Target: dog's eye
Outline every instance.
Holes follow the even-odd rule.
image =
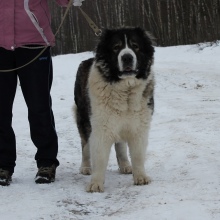
[[[134,43],[132,43],[132,47],[136,50],[139,50],[139,48],[138,44]]]
[[[116,44],[118,45],[114,45],[113,49],[115,53],[116,52],[120,49],[120,45]]]

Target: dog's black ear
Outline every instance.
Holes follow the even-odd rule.
[[[153,34],[148,31],[145,31],[146,36],[150,39],[153,46],[156,46],[157,45],[156,40],[156,39],[153,35]]]
[[[153,35],[143,29],[139,27],[137,27],[136,29],[135,27],[135,32],[139,34],[140,39],[145,39],[141,42],[143,42],[142,46],[143,50],[147,53],[149,57],[153,57],[154,53],[154,47],[153,47],[155,43],[154,44],[154,39]]]
[[[101,59],[106,56],[108,57],[111,47],[110,48],[110,43],[112,36],[116,31],[117,30],[111,29],[104,29],[99,39],[99,43],[97,45],[95,49],[96,57],[96,58],[100,59],[101,57]]]
[[[106,43],[106,39],[108,35],[109,30],[108,29],[104,29],[99,37],[99,41],[95,49],[96,54],[97,53],[101,52],[99,51],[103,49],[103,48],[106,44],[105,41]]]
[[[158,45],[156,43],[156,39],[153,35],[153,34],[148,31],[147,31],[140,27],[136,27],[134,28],[137,34],[138,32],[139,34],[139,36],[143,37],[148,40],[148,42],[154,46]]]

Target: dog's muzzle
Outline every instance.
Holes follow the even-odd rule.
[[[132,55],[130,54],[124,54],[121,58],[122,61],[123,71],[126,71],[124,72],[128,71],[128,72],[133,70],[133,65],[134,59]]]
[[[119,78],[124,78],[130,76],[136,76],[137,72],[138,72],[137,67],[137,61],[135,53],[130,49],[125,49],[120,52],[118,58],[119,67],[120,75],[119,73]]]

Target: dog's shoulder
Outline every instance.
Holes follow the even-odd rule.
[[[76,84],[80,83],[80,86],[82,82],[83,83],[88,79],[89,71],[90,69],[94,60],[94,58],[90,58],[90,59],[85,60],[80,63],[76,76],[76,80],[75,84]]]
[[[77,99],[79,98],[86,95],[87,93],[87,86],[88,80],[90,69],[94,60],[94,58],[90,58],[90,59],[85,60],[80,63],[76,76],[74,92],[76,106],[79,100]]]

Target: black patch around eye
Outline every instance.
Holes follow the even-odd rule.
[[[133,42],[132,47],[137,50],[138,48],[139,50],[139,45],[135,43],[134,44]]]
[[[114,51],[116,51],[120,50],[120,45],[115,45],[113,48]]]

